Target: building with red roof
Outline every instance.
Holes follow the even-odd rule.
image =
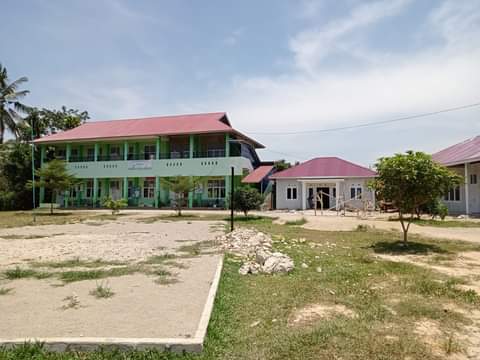
[[[366,201],[373,203],[375,199],[373,192],[367,188],[367,182],[376,176],[375,172],[367,168],[336,157],[318,157],[274,174],[269,178],[275,181],[275,208],[280,209],[303,209],[314,208],[316,202],[317,208],[332,209],[339,209],[343,207],[359,208],[364,206]]]
[[[444,201],[448,208],[450,213],[455,214],[464,214],[469,215],[476,214],[480,214],[480,186],[478,179],[480,176],[480,136],[474,137],[446,148],[437,152],[432,155],[433,160],[448,167],[464,177],[464,183],[450,190],[444,197]]]
[[[198,188],[188,194],[188,207],[223,207],[229,190],[231,171],[233,166],[235,182],[240,183],[243,174],[251,172],[261,164],[256,150],[265,146],[233,128],[225,112],[211,113],[152,117],[131,119],[87,122],[73,129],[49,135],[35,140],[35,144],[40,147],[42,167],[51,159],[58,158],[66,161],[68,170],[81,180],[78,185],[54,199],[44,189],[40,189],[40,202],[56,202],[65,207],[98,207],[105,196],[115,199],[125,198],[130,206],[151,207],[172,206],[176,198],[162,183],[162,178],[181,176],[199,177],[200,181]]]

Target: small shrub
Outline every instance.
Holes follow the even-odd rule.
[[[125,208],[128,204],[126,199],[113,200],[111,197],[105,197],[102,202],[103,206],[107,207],[108,208],[112,211],[112,215],[115,215],[119,213],[121,208]]]
[[[113,297],[114,293],[108,285],[108,282],[102,283],[104,282],[100,283],[97,283],[96,288],[91,291],[90,290],[90,295],[94,296],[97,298],[108,298]]]
[[[263,196],[259,193],[257,189],[247,186],[242,186],[235,190],[233,195],[234,205],[234,209],[243,212],[246,217],[249,211],[254,210],[258,210],[263,202]]]

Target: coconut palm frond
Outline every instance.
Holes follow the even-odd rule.
[[[28,106],[17,101],[13,103],[14,107],[15,110],[23,113],[28,114],[30,112],[31,108],[31,107]]]
[[[5,89],[5,94],[14,93],[21,84],[27,82],[28,80],[28,78],[26,77],[22,77],[18,79],[9,84]]]

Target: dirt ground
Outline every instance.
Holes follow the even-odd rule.
[[[1,319],[0,324],[0,338],[77,337],[192,338],[196,332],[220,257],[211,241],[221,232],[218,223],[207,221],[188,222],[184,221],[143,223],[137,221],[140,215],[132,216],[122,216],[113,221],[89,222],[74,224],[0,229],[0,290],[9,291],[0,296]],[[62,281],[62,273],[69,272],[81,277],[96,271],[108,273],[98,279],[81,279],[77,281]],[[30,270],[51,275],[47,278],[33,275],[7,275],[8,270]],[[113,296],[102,298],[95,297],[92,292],[98,285],[109,288]],[[125,273],[108,275],[111,269],[125,271]],[[66,261],[73,261],[71,268]]]
[[[283,223],[287,221],[298,220],[304,218],[308,221],[303,227],[310,229],[328,231],[350,231],[355,229],[359,225],[366,225],[381,230],[388,230],[401,231],[401,224],[397,221],[388,221],[388,217],[392,216],[392,214],[381,214],[377,213],[363,218],[358,216],[354,213],[349,213],[345,216],[341,215],[337,216],[336,212],[325,212],[321,216],[319,211],[315,217],[313,210],[308,210],[304,211],[291,212],[281,211],[276,211],[265,213],[269,216],[277,216],[279,221]],[[416,234],[427,237],[475,242],[480,243],[480,227],[476,228],[459,227],[451,228],[444,227],[422,226],[411,223],[409,233]]]

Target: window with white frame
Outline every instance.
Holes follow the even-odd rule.
[[[358,186],[352,186],[350,189],[350,198],[353,199],[361,199],[362,197],[362,187],[357,185]]]
[[[207,185],[207,194],[208,198],[212,199],[225,198],[225,180],[221,179],[217,179],[219,180],[208,180]]]
[[[477,174],[471,174],[470,177],[470,184],[477,184]]]
[[[447,201],[460,201],[460,188],[461,187],[457,186],[453,188],[452,188],[446,193],[444,198],[446,202]]]
[[[146,179],[144,180],[143,193],[143,197],[146,198],[154,198],[155,190],[155,180],[153,179]]]
[[[286,191],[286,196],[287,200],[296,200],[297,198],[297,187],[295,186],[287,186]]]

